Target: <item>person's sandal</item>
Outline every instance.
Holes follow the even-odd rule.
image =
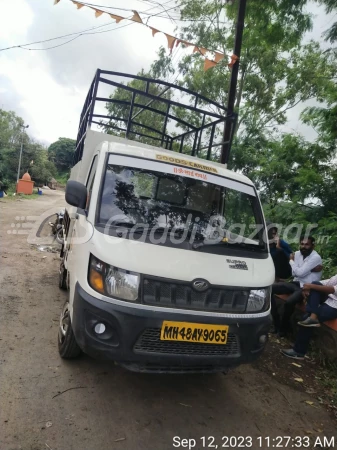
[[[304,360],[304,355],[298,353],[293,349],[281,349],[280,351],[282,355],[286,356],[290,358],[300,360]]]
[[[299,321],[298,324],[299,325],[305,327],[320,327],[321,325],[319,321],[310,317],[309,317],[303,321]]]

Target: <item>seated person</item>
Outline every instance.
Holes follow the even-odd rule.
[[[280,336],[284,336],[289,326],[291,316],[295,309],[296,303],[301,303],[303,299],[302,288],[305,283],[310,283],[321,280],[322,268],[322,260],[319,254],[314,250],[315,240],[312,236],[300,239],[300,250],[291,255],[289,262],[292,270],[293,282],[278,282],[273,284],[271,301],[272,305],[271,312],[274,320],[275,332],[279,332]],[[274,296],[275,295],[291,294],[284,303],[284,311],[281,319],[278,313],[276,302]]]
[[[291,267],[289,263],[290,256],[293,252],[289,244],[278,236],[278,228],[272,224],[268,224],[268,233],[270,252],[271,256],[272,256],[275,268],[275,281],[278,281],[290,278],[292,274]]]
[[[303,292],[307,298],[306,310],[307,310],[306,318],[302,321],[297,323],[300,325],[294,348],[290,349],[282,349],[281,353],[286,356],[295,359],[303,359],[307,352],[312,335],[313,328],[319,327],[321,323],[337,318],[337,275],[336,275],[329,279],[303,285]]]

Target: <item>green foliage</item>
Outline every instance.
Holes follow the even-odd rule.
[[[324,33],[326,40],[331,42],[332,43],[337,42],[337,22],[336,20]],[[317,1],[321,4],[325,6],[327,14],[328,13],[332,13],[333,11],[334,13],[337,8],[336,0],[315,0]]]
[[[307,32],[313,28],[307,0],[279,0],[264,2],[261,8],[261,0],[249,0],[247,6],[235,106],[239,119],[231,152],[229,167],[246,175],[256,183],[267,218],[287,227],[294,223],[305,226],[316,223],[313,233],[317,240],[317,248],[324,260],[324,277],[335,273],[337,264],[337,202],[337,170],[336,157],[337,129],[337,49],[324,50],[318,41],[303,42]],[[179,31],[181,39],[194,42],[199,46],[232,54],[234,41],[238,2],[232,4],[210,0],[181,0],[181,18],[188,22]],[[157,59],[151,67],[149,75],[158,78],[167,78],[176,75],[180,85],[197,92],[226,106],[230,74],[227,57],[215,67],[204,73],[204,58],[197,52],[183,57],[175,68],[167,51],[161,48]],[[305,109],[300,118],[308,126],[314,128],[318,135],[316,141],[310,141],[294,132],[285,132],[283,127],[289,119],[289,112],[298,105],[304,105],[307,100],[315,100],[314,106]],[[174,112],[182,118],[198,125],[198,117],[192,112],[182,109]],[[325,37],[331,44],[337,41],[336,22],[326,30]],[[318,0],[330,13],[337,10],[336,0]],[[143,112],[141,116],[144,125],[155,123],[151,114]],[[121,113],[124,121],[129,111],[113,109],[108,106],[110,113]],[[211,159],[219,160],[219,150],[214,150]],[[290,237],[297,243],[298,238],[295,228]],[[115,98],[124,99],[121,92],[115,92]]]
[[[3,184],[10,185],[16,182],[20,151],[22,141],[23,147],[21,164],[20,177],[28,170],[33,180],[37,184],[44,184],[52,177],[56,175],[56,169],[53,163],[48,160],[48,155],[46,149],[40,144],[31,139],[22,129],[23,120],[13,112],[7,112],[0,109],[0,179]]]
[[[281,237],[285,237],[284,232],[286,232],[287,241],[292,244],[293,248],[297,249],[299,243],[297,229],[294,224],[302,225],[302,231],[299,235],[304,234],[311,226],[309,234],[314,236],[316,240],[316,249],[323,259],[323,278],[328,278],[337,273],[337,255],[336,251],[337,245],[337,214],[332,212],[325,213],[324,208],[318,205],[305,205],[292,202],[285,203],[281,202],[274,208],[267,204],[263,205],[266,218],[270,220],[274,223],[281,224],[281,228],[279,230]]]
[[[67,172],[67,173],[59,175],[56,175],[55,178],[57,181],[59,185],[64,186],[66,185],[68,180],[70,176],[70,172]]]
[[[68,173],[73,165],[73,158],[76,146],[76,141],[72,139],[66,138],[61,137],[55,142],[50,145],[48,149],[48,156],[49,160],[53,162],[56,166],[57,170],[60,174],[64,174]]]
[[[130,139],[134,138],[134,131],[148,136],[136,136],[136,139],[141,142],[152,145],[158,145],[158,138],[164,126],[164,117],[151,111],[135,106],[133,110],[134,124],[130,131]],[[130,106],[120,103],[107,103],[106,107],[111,118],[107,124],[102,125],[103,130],[107,133],[122,137],[127,136],[125,131],[130,110]],[[132,93],[122,88],[118,88],[109,96],[115,100],[126,101],[130,102],[132,98]],[[163,98],[169,98],[170,94],[169,92],[162,93],[164,89],[162,86],[151,84],[150,86],[149,93],[156,96],[160,95]],[[146,82],[139,80],[133,80],[127,85],[144,92],[146,88]],[[150,101],[148,97],[137,93],[134,100],[137,105],[147,105]],[[166,107],[161,101],[153,101],[149,107],[166,112]],[[144,76],[151,76],[142,71],[137,75]],[[158,134],[155,130],[159,130]],[[117,129],[111,127],[117,127]]]

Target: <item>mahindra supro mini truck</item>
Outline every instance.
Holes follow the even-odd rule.
[[[58,334],[58,344],[61,358],[76,358],[82,351],[96,358],[110,359],[132,371],[172,373],[225,371],[229,368],[255,360],[264,350],[270,325],[270,287],[274,280],[274,266],[270,255],[263,214],[258,194],[252,182],[246,177],[214,161],[220,146],[213,141],[219,134],[216,127],[226,120],[219,105],[192,92],[157,80],[135,77],[143,83],[143,91],[107,79],[108,75],[131,76],[98,70],[85,103],[81,118],[74,165],[65,192],[67,206],[64,221],[64,244],[61,252],[60,287],[68,289],[68,298],[62,309]],[[100,85],[126,88],[125,100],[99,95],[98,90]],[[183,131],[178,135],[171,122],[175,120]],[[107,108],[109,112],[95,111],[97,104]],[[158,95],[159,88],[163,86],[165,95]],[[93,123],[98,125],[100,131],[92,130]],[[190,98],[182,105],[183,96]],[[178,98],[174,90],[179,89]]]

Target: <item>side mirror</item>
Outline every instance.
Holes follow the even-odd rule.
[[[69,180],[67,183],[65,193],[65,199],[67,203],[73,206],[77,207],[81,209],[85,209],[87,200],[87,190],[86,186],[79,182],[73,180]]]

